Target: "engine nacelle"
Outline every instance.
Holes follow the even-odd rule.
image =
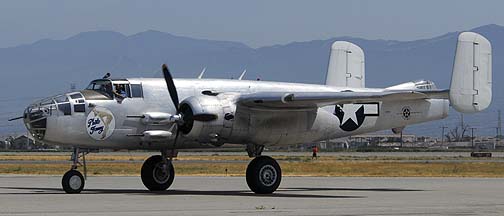
[[[179,126],[179,129],[185,138],[204,143],[211,143],[215,145],[222,145],[230,136],[235,116],[236,106],[235,101],[236,95],[228,94],[219,94],[215,96],[202,95],[189,97],[180,103],[180,111],[183,117],[183,124]],[[209,120],[199,120],[193,117],[197,115],[206,115],[204,114],[217,117],[215,119]]]

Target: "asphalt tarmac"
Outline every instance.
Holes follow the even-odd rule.
[[[504,215],[504,179],[496,178],[351,178],[329,177],[284,177],[278,191],[271,195],[257,195],[250,193],[243,177],[191,177],[177,176],[170,190],[158,193],[152,193],[145,190],[139,177],[90,177],[82,194],[65,194],[60,188],[60,176],[0,176],[0,215],[172,215],[380,215]]]

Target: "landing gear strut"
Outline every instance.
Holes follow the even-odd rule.
[[[262,152],[264,149],[264,145],[261,145],[249,144],[246,146],[246,150],[247,152],[249,157],[256,157],[261,156]]]
[[[165,190],[170,187],[173,182],[175,175],[174,167],[173,166],[171,156],[168,160],[166,153],[162,152],[162,155],[156,155],[152,156],[145,161],[141,169],[141,178],[144,185],[147,188],[151,191],[161,191]]]
[[[85,183],[85,179],[87,176],[87,171],[86,164],[85,155],[89,153],[89,151],[82,151],[78,148],[74,148],[71,158],[73,163],[71,169],[65,173],[62,179],[62,187],[65,192],[70,194],[79,193],[83,190]],[[84,170],[84,176],[76,169],[80,166],[82,166]],[[82,163],[78,160],[82,157]]]

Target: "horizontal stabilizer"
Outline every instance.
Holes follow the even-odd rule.
[[[490,105],[492,97],[492,50],[490,42],[484,37],[476,33],[470,32],[464,32],[459,35],[458,40],[455,57],[450,88],[450,103],[457,111],[467,113],[472,113],[481,111],[485,109]]]

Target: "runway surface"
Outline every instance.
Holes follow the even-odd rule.
[[[177,176],[170,190],[159,193],[150,193],[145,190],[139,177],[90,177],[82,194],[66,194],[60,189],[60,176],[0,176],[0,215],[173,215],[504,215],[504,179],[494,178],[351,178],[319,177],[285,177],[278,191],[272,195],[257,195],[250,193],[243,177],[189,177]]]

